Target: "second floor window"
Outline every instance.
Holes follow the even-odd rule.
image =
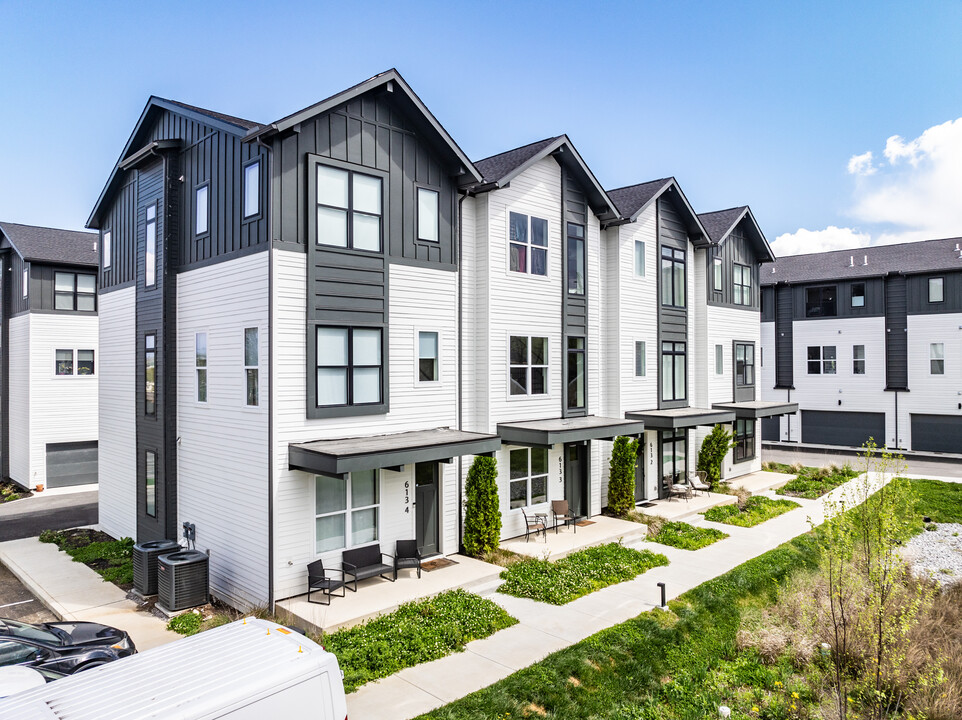
[[[750,266],[734,264],[733,269],[734,280],[733,281],[733,302],[737,305],[752,305],[752,271]]]
[[[851,287],[851,307],[864,307],[865,303],[865,283],[853,283]]]
[[[930,343],[930,374],[935,375],[944,375],[945,371],[945,366],[944,343]]]
[[[928,278],[928,303],[940,303],[944,301],[944,293],[943,289],[944,281],[942,277]]]
[[[246,405],[252,407],[259,406],[259,328],[245,328],[244,333],[244,358],[246,389]]]
[[[836,374],[836,367],[837,355],[835,346],[809,346],[807,349],[807,366],[808,374]]]
[[[435,382],[439,380],[439,334],[435,332],[418,332],[418,382]]]
[[[195,338],[195,364],[196,386],[196,401],[202,403],[207,403],[207,333],[196,333]]]
[[[513,212],[509,212],[509,266],[511,271],[547,277],[548,220]]]
[[[544,337],[510,336],[510,395],[542,395],[548,392],[547,376],[548,366],[548,340]]]
[[[200,236],[206,234],[209,229],[209,185],[205,184],[197,188],[195,192],[195,235]]]
[[[585,337],[572,337],[568,339],[567,364],[567,409],[582,409],[586,407],[585,343]]]
[[[646,243],[642,241],[635,241],[634,246],[634,274],[638,277],[642,277],[646,275],[645,254]]]
[[[833,317],[837,315],[837,304],[836,302],[837,290],[836,286],[825,286],[823,287],[814,287],[806,289],[806,297],[805,314],[807,318],[818,317]]]
[[[755,374],[754,351],[754,344],[735,343],[736,385],[743,386],[753,386]]]
[[[646,341],[635,341],[635,377],[642,377],[646,376]]]
[[[55,310],[92,311],[96,310],[96,276],[91,274],[66,273],[59,272],[55,274]]]
[[[572,223],[567,223],[567,288],[569,294],[580,295],[585,295],[586,262],[585,251],[585,230],[584,226]]]
[[[664,245],[661,250],[661,272],[662,288],[661,293],[662,305],[674,307],[686,307],[686,286],[685,251],[669,247]]]
[[[368,405],[382,402],[382,331],[378,328],[354,328],[317,326],[316,331],[316,403],[318,407],[353,405]]]
[[[425,188],[418,188],[417,193],[418,202],[417,217],[418,239],[424,241],[439,242],[439,195],[437,191]]]
[[[103,233],[102,248],[103,268],[107,269],[111,266],[112,254],[112,234],[110,230],[108,230]]]
[[[713,291],[718,292],[723,292],[723,262],[721,258],[714,258],[712,263],[713,279]]]
[[[662,342],[662,399],[666,401],[686,400],[687,381],[686,342]]]
[[[382,178],[318,164],[316,172],[316,236],[316,244],[377,252],[381,251]]]

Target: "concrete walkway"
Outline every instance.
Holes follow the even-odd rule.
[[[96,622],[120,628],[128,632],[139,651],[177,640],[180,636],[167,630],[164,622],[149,613],[138,611],[136,603],[126,599],[126,593],[112,583],[104,581],[98,574],[84,564],[75,562],[53,544],[39,542],[37,538],[27,538],[0,543],[0,561],[59,618],[64,621],[77,620]]]
[[[687,551],[637,539],[626,542],[630,547],[645,548],[668,556],[670,565],[653,569],[633,580],[605,588],[560,607],[496,593],[498,581],[473,591],[496,602],[519,620],[519,624],[467,645],[464,652],[406,669],[390,677],[364,686],[347,697],[350,717],[386,720],[408,720],[474,692],[604,629],[626,621],[661,604],[658,582],[665,582],[669,600],[788,541],[824,521],[826,500],[855,491],[863,480],[855,479],[817,500],[796,499],[801,507],[751,529],[708,522],[699,516],[689,519],[691,525],[720,528],[731,537],[697,551]],[[881,486],[881,478],[873,478],[873,487]],[[763,494],[774,498],[772,491]]]

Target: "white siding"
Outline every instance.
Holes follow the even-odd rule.
[[[185,521],[197,525],[197,548],[211,553],[210,570],[211,593],[237,607],[246,608],[267,604],[268,596],[268,560],[269,520],[268,476],[269,321],[268,252],[262,252],[180,274],[177,283],[177,344],[178,526]],[[259,407],[247,407],[244,343],[245,328],[259,329]],[[195,333],[207,334],[207,403],[197,403],[195,360]]]
[[[962,313],[946,314],[908,315],[908,377],[910,393],[899,393],[899,431],[903,447],[911,447],[911,414],[941,414],[957,416],[961,414],[959,404],[962,399]],[[932,375],[930,371],[930,347],[931,343],[942,343],[944,347],[944,375]],[[866,347],[866,356],[871,359],[873,355]],[[890,429],[888,434],[893,436],[894,430]],[[890,397],[894,393],[884,393]]]
[[[10,319],[8,337],[9,351],[9,470],[11,478],[24,486],[33,487],[34,482],[31,476],[30,465],[30,405],[29,401],[30,381],[30,360],[29,343],[31,314],[24,314]]]
[[[101,431],[98,446],[99,492],[99,523],[104,531],[115,537],[136,537],[136,370],[135,288],[131,287],[98,295],[100,329],[98,381],[99,391],[99,427]]]

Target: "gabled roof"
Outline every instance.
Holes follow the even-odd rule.
[[[918,273],[948,271],[962,271],[962,237],[950,238],[866,247],[802,255],[780,257],[773,263],[765,263],[761,269],[761,284],[770,285],[780,282],[795,283],[883,276],[892,273]]]
[[[775,256],[748,206],[741,206],[724,210],[700,214],[699,218],[713,242],[719,245],[725,242],[734,229],[743,223],[750,240],[754,245],[760,261],[775,261]]]
[[[474,165],[404,79],[397,70],[392,68],[341,92],[274,122],[255,129],[245,137],[245,141],[252,141],[261,138],[266,138],[293,128],[300,123],[337,107],[375,89],[385,88],[389,93],[399,89],[398,97],[403,99],[409,107],[411,114],[423,120],[424,124],[435,133],[441,148],[447,150],[465,176],[462,185],[481,181],[481,176]]]
[[[151,95],[148,101],[105,185],[85,225],[91,228],[99,228],[99,213],[105,200],[114,188],[125,160],[140,150],[147,130],[152,120],[160,111],[167,110],[191,118],[210,126],[237,136],[243,136],[255,128],[260,127],[258,123],[180,102]]]
[[[624,222],[634,222],[643,211],[659,198],[669,193],[678,199],[676,203],[686,222],[693,245],[700,247],[710,246],[713,242],[674,177],[670,177],[607,191],[616,204]]]
[[[472,190],[476,192],[486,192],[507,186],[513,179],[541,160],[553,154],[558,162],[575,175],[585,190],[589,203],[597,216],[610,221],[620,217],[618,209],[580,155],[567,135],[560,135],[523,146],[477,161],[476,165],[484,176],[483,181]]]
[[[0,222],[0,239],[5,239],[25,261],[97,267],[99,261],[97,249],[98,233],[65,230],[4,222]]]

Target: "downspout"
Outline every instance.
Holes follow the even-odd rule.
[[[467,196],[466,192],[459,197],[456,210],[457,234],[458,307],[457,335],[458,339],[458,380],[457,403],[457,426],[459,431],[463,431],[463,281],[462,260],[463,238],[462,205]],[[457,481],[458,491],[458,503],[457,507],[458,527],[458,552],[463,554],[463,492],[464,488],[463,479],[463,456],[459,454],[457,463],[458,475]]]
[[[270,147],[257,138],[257,145],[264,148],[268,177],[271,181],[268,185],[267,199],[268,289],[268,453],[267,457],[268,467],[268,505],[268,603],[271,613],[275,613],[274,569],[274,504],[273,500],[274,480],[274,449],[273,442],[274,400],[273,349],[274,345],[273,300],[274,283],[273,276],[273,242],[272,219],[273,179],[273,156]]]
[[[894,394],[895,394],[895,448],[900,450],[899,423],[898,400],[899,393],[897,389]]]
[[[787,442],[791,442],[791,420],[792,414],[787,414]],[[787,391],[787,402],[791,403],[791,390],[790,387]]]

